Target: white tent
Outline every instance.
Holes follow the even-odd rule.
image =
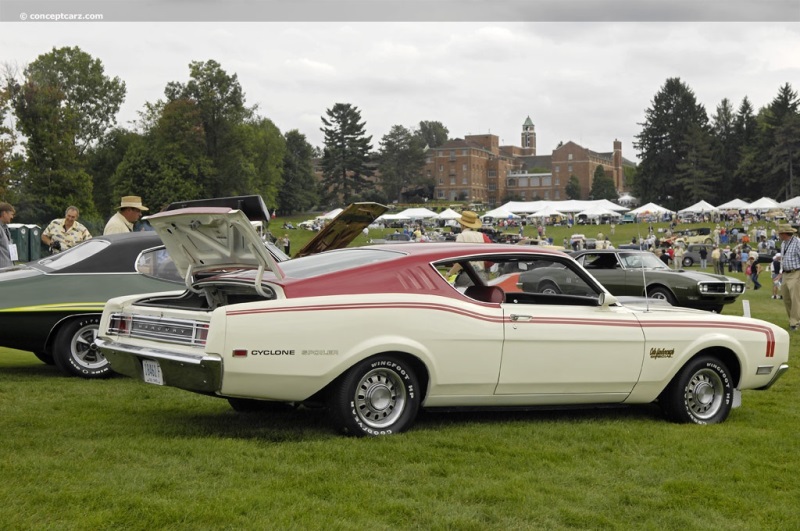
[[[578,213],[577,216],[585,216],[591,219],[600,218],[604,216],[612,217],[617,218],[623,215],[619,213],[599,205],[594,205]]]
[[[492,210],[487,212],[480,216],[482,218],[504,219],[515,218],[519,218],[519,216],[501,207]]]
[[[437,217],[436,213],[426,208],[409,208],[397,213],[397,215],[405,218],[412,219],[425,219],[430,218]]]
[[[797,196],[793,198],[780,203],[780,208],[787,209],[792,208],[796,208],[800,207],[800,196]]]
[[[712,205],[704,200],[702,200],[689,207],[678,211],[678,213],[698,213],[717,212],[718,208]]]
[[[662,214],[668,213],[672,214],[675,212],[670,210],[651,202],[641,206],[628,212],[629,214],[633,214],[639,216],[649,214],[664,215]]]
[[[750,205],[744,201],[740,199],[734,199],[723,204],[717,206],[717,209],[722,210],[728,210],[732,209],[736,210],[743,209],[747,209]]]
[[[555,205],[551,203],[533,213],[528,216],[530,218],[543,218],[553,216],[560,216],[564,218],[565,214],[558,210]]]
[[[461,216],[461,214],[449,208],[439,213],[437,217],[440,219],[450,220],[451,219],[459,219]]]
[[[409,217],[398,214],[387,214],[380,215],[375,221],[396,221],[409,220]]]
[[[746,208],[753,210],[767,210],[775,208],[779,208],[779,204],[774,200],[766,197],[762,197],[762,198],[750,204]]]

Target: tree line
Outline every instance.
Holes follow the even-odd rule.
[[[780,87],[774,99],[756,112],[746,95],[736,109],[729,99],[723,99],[709,118],[703,105],[699,104],[691,88],[678,78],[669,78],[655,96],[646,112],[635,146],[641,156],[633,186],[636,196],[643,202],[653,201],[673,209],[681,208],[704,199],[716,205],[735,198],[755,200],[765,196],[777,199],[787,199],[800,195],[800,189],[795,181],[800,159],[800,119],[798,95],[788,82]]]
[[[190,62],[188,80],[167,82],[162,100],[146,103],[130,127],[119,126],[115,119],[127,92],[124,80],[106,75],[102,62],[76,47],[61,47],[41,55],[19,72],[5,64],[0,92],[0,199],[16,205],[18,222],[42,224],[62,215],[69,204],[81,208],[81,218],[96,234],[124,195],[138,195],[155,212],[173,201],[258,193],[279,216],[361,200],[391,202],[433,197],[433,180],[423,175],[426,147],[439,147],[448,140],[448,129],[439,121],[423,121],[413,128],[394,124],[375,146],[357,107],[347,103],[334,103],[321,118],[324,146],[314,148],[299,130],[282,131],[255,106],[248,105],[238,78],[213,60]],[[723,100],[710,120],[689,87],[677,78],[668,79],[647,109],[635,146],[642,160],[636,172],[626,174],[628,185],[642,201],[657,201],[674,208],[702,199],[724,201],[732,198],[791,197],[800,193],[791,179],[798,165],[800,130],[797,94],[787,82],[771,103],[756,112],[746,96],[735,112],[729,100]],[[590,191],[594,197],[616,196],[612,184],[599,168]]]

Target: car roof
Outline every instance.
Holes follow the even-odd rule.
[[[154,231],[143,231],[95,237],[62,253],[41,259],[28,264],[38,269],[59,274],[119,272],[136,272],[135,267],[136,259],[143,250],[163,245],[160,238]],[[48,265],[57,261],[68,259],[72,256],[84,252],[87,245],[96,246],[101,242],[108,242],[103,249],[66,267],[54,269]]]

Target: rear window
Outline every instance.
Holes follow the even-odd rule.
[[[85,242],[66,251],[45,258],[37,262],[38,265],[53,271],[58,271],[67,268],[95,255],[107,248],[110,242],[103,240],[97,240],[93,239]]]
[[[295,278],[309,278],[374,263],[385,262],[403,256],[404,253],[372,247],[366,248],[351,248],[327,252],[294,259],[279,264],[280,268],[284,271],[286,275]]]

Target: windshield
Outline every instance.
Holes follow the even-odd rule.
[[[384,250],[373,247],[351,248],[327,252],[294,259],[281,263],[280,267],[286,275],[295,278],[309,278],[372,263],[387,261],[405,255],[397,251]]]
[[[107,248],[110,242],[105,240],[98,240],[92,239],[65,251],[48,257],[38,261],[36,265],[55,271],[62,270],[93,256]]]
[[[620,257],[625,267],[639,269],[643,268],[650,269],[671,269],[654,254],[649,252],[642,252],[640,253],[620,253]]]

